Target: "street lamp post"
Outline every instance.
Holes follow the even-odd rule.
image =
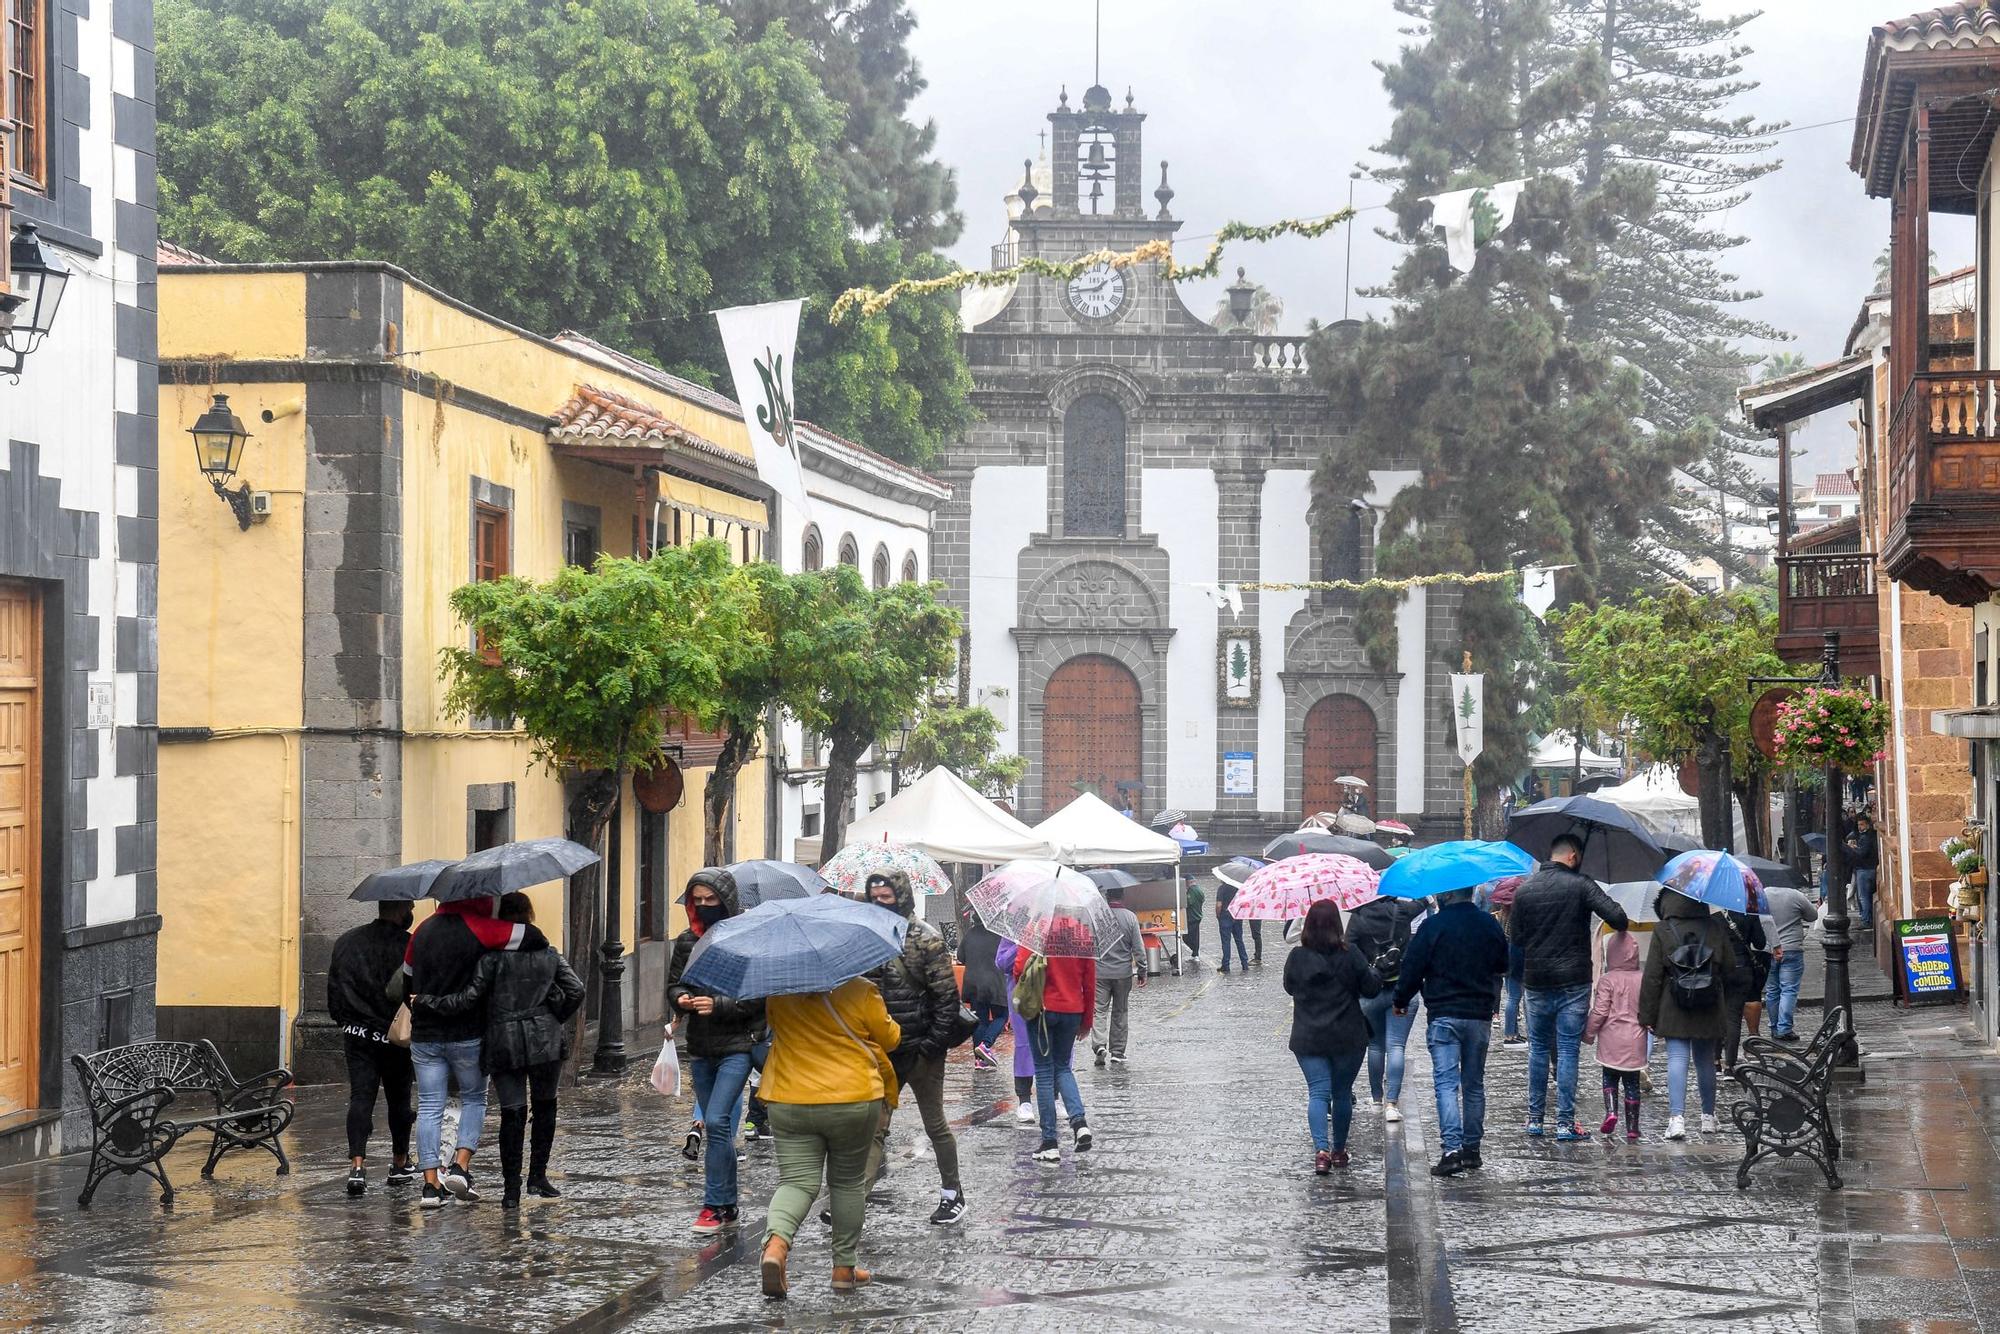
[[[1828,894],[1824,933],[1825,968],[1824,979],[1824,1007],[1829,1014],[1837,1007],[1847,1011],[1848,1026],[1836,1064],[1849,1067],[1858,1063],[1858,1052],[1852,1038],[1852,1010],[1850,966],[1852,943],[1849,932],[1846,856],[1842,839],[1840,793],[1845,777],[1830,755],[1823,773],[1822,823],[1825,842],[1824,863]],[[1839,631],[1829,630],[1824,635],[1821,680],[1828,687],[1839,686]]]

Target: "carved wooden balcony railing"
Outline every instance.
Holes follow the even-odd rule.
[[[1779,559],[1779,656],[1790,662],[1816,662],[1820,658],[1825,631],[1839,630],[1842,671],[1849,676],[1879,675],[1879,618],[1873,554],[1852,553],[1788,556]]]
[[[1983,603],[2000,585],[2000,371],[1932,371],[1912,375],[1891,417],[1884,571],[1896,580],[1960,605]]]

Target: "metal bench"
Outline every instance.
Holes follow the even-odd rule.
[[[130,1044],[72,1058],[90,1110],[93,1134],[91,1165],[78,1207],[88,1208],[99,1183],[112,1172],[148,1174],[160,1183],[162,1205],[171,1205],[174,1193],[161,1162],[182,1136],[202,1130],[212,1131],[212,1145],[201,1175],[210,1178],[218,1161],[231,1149],[261,1147],[276,1156],[278,1175],[289,1173],[289,1163],[278,1138],[294,1117],[294,1102],[279,1095],[293,1082],[291,1072],[281,1068],[238,1082],[212,1042],[154,1041]],[[170,1117],[166,1114],[182,1095],[196,1095],[213,1100],[214,1112]]]
[[[1830,1189],[1839,1189],[1843,1184],[1835,1165],[1842,1153],[1828,1098],[1835,1060],[1851,1038],[1848,1010],[1837,1006],[1828,1012],[1816,1034],[1805,1047],[1795,1050],[1763,1038],[1750,1038],[1743,1045],[1744,1057],[1732,1074],[1749,1098],[1732,1106],[1732,1118],[1746,1139],[1746,1152],[1735,1177],[1739,1188],[1748,1188],[1752,1165],[1765,1158],[1803,1155],[1819,1166]]]

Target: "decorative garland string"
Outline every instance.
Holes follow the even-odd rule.
[[[1288,234],[1312,240],[1353,219],[1354,209],[1344,209],[1317,219],[1285,219],[1263,226],[1230,221],[1217,232],[1200,265],[1184,266],[1175,262],[1170,241],[1153,239],[1129,251],[1098,250],[1066,263],[1031,257],[999,270],[961,270],[935,278],[901,280],[883,289],[856,287],[843,292],[830,310],[829,322],[840,323],[858,310],[864,317],[878,314],[898,299],[977,287],[1008,286],[1026,274],[1067,281],[1102,263],[1118,269],[1150,262],[1159,264],[1167,281],[1219,277],[1223,251],[1228,242],[1240,240],[1263,242]]]
[[[1376,578],[1361,581],[1325,580],[1274,582],[1261,581],[1237,583],[1233,586],[1242,591],[1322,591],[1335,592],[1406,591],[1413,588],[1450,584],[1476,585],[1500,582],[1520,578],[1522,571],[1514,570],[1428,574],[1398,579]]]

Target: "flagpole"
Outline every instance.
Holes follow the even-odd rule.
[[[1474,803],[1472,762],[1467,760],[1463,778],[1463,837],[1469,841],[1473,836],[1473,819]],[[1468,676],[1472,671],[1472,656],[1468,649],[1463,655],[1462,670]]]

